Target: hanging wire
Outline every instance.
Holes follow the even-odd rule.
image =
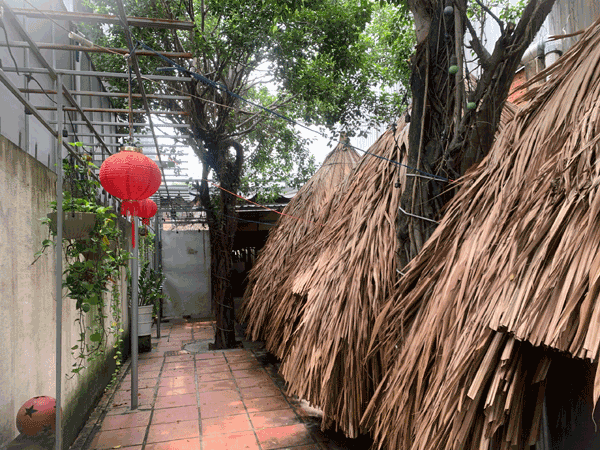
[[[407,177],[415,177],[430,180],[438,180],[438,178],[434,178],[431,176],[419,174],[406,174]]]
[[[426,217],[413,214],[406,211],[400,206],[399,205],[399,210],[404,214],[410,217],[416,218],[422,220],[431,222],[437,224],[439,224],[439,222],[432,219]]]
[[[131,53],[124,56],[127,63],[128,71],[128,106],[129,112],[128,110],[129,130],[129,143],[133,145],[133,108],[132,85],[132,64]],[[132,51],[133,53],[137,47],[137,44]]]
[[[4,8],[0,6],[0,27],[3,29],[6,43],[9,54],[14,64],[17,74],[20,75],[15,57],[13,55],[10,44],[9,39],[4,21],[3,22]]]
[[[209,180],[205,179],[201,179],[201,181],[205,181],[211,184],[225,192],[226,192],[247,202],[253,204],[262,208],[283,216],[289,217],[297,220],[317,224],[324,227],[325,225],[322,223],[310,220],[305,219],[287,214],[273,209],[255,202],[232,192]]]
[[[128,65],[128,98],[129,110],[128,114],[129,126],[129,143],[133,143],[133,123],[132,88],[132,72],[131,61],[128,57],[127,61]]]

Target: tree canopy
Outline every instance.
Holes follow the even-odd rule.
[[[384,91],[385,87],[408,85],[409,70],[408,57],[412,49],[412,23],[406,8],[379,4],[366,0],[258,1],[236,0],[211,0],[175,2],[145,0],[125,2],[127,15],[170,18],[191,21],[197,25],[194,32],[131,27],[134,37],[157,51],[190,52],[195,56],[190,60],[177,60],[178,64],[224,86],[233,93],[322,132],[324,127],[343,129],[351,134],[394,120],[406,103],[406,90]],[[280,185],[284,180],[293,185],[305,181],[315,170],[308,151],[311,139],[304,138],[293,124],[207,85],[198,84],[195,94],[203,100],[197,121],[200,134],[210,133],[215,139],[234,138],[245,146],[244,188],[255,191]],[[97,43],[109,47],[126,47],[122,29],[118,26],[101,28],[82,25],[83,32]],[[94,62],[100,70],[127,71],[127,61],[112,54],[94,54]],[[176,83],[153,83],[145,86],[148,92],[172,94],[186,87]],[[168,64],[156,57],[138,57],[144,73],[152,73]],[[102,13],[117,13],[116,3],[97,0],[86,0],[89,8]],[[117,86],[121,91],[126,90],[127,80],[116,80]]]
[[[152,100],[164,107],[189,111],[189,132],[194,141],[192,148],[202,162],[203,172],[198,188],[198,195],[208,222],[211,247],[211,283],[217,330],[214,348],[236,346],[233,328],[233,303],[230,280],[233,239],[237,226],[234,194],[244,188],[264,192],[288,184],[301,184],[314,172],[314,160],[309,154],[310,139],[303,138],[297,127],[298,122],[314,127],[339,127],[350,135],[374,125],[396,119],[406,102],[405,88],[409,73],[408,60],[412,45],[398,45],[398,36],[407,37],[397,30],[398,22],[410,24],[407,9],[363,0],[185,0],[178,2],[163,0],[126,0],[124,4],[126,15],[164,18],[191,21],[196,25],[192,32],[151,28],[130,28],[136,45],[148,46],[156,51],[191,52],[194,58],[178,60],[175,65],[154,56],[137,58],[144,73],[153,73],[167,63],[186,75],[197,74],[189,84],[175,81],[147,83],[145,92],[170,94],[183,92],[190,95],[190,100]],[[126,47],[121,26],[87,27],[83,32],[95,42],[106,47]],[[111,54],[98,54],[95,59],[96,66],[102,70],[128,71],[127,60]],[[87,7],[102,13],[117,13],[118,3],[101,0],[87,0]],[[223,189],[217,193],[209,189],[209,174]],[[116,81],[119,90],[125,90],[127,81]],[[182,116],[171,116],[170,120],[184,122]],[[396,86],[393,92],[384,88]]]

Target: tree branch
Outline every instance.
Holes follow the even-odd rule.
[[[477,35],[476,31],[473,26],[466,13],[462,13],[465,20],[471,36],[470,44],[473,50],[476,54],[479,59],[481,66],[484,70],[488,67],[489,63],[490,55],[489,53],[482,44]]]
[[[294,99],[300,94],[295,94],[285,99],[280,102],[274,102],[270,104],[267,108],[273,110],[277,110]],[[254,112],[252,116],[247,119],[239,124],[238,127],[241,128],[245,126],[246,124],[262,114],[263,114],[263,110],[258,110],[260,111]],[[234,133],[234,135],[244,135],[241,133]],[[260,122],[264,121],[260,118]],[[253,128],[256,124],[251,127]]]
[[[209,189],[208,184],[208,174],[210,169],[207,164],[203,164],[202,174],[202,178],[197,188],[199,195],[200,200],[203,207],[207,216],[207,220],[210,226],[214,224],[216,220],[215,214],[213,210],[211,202]]]
[[[476,3],[488,14],[497,22],[500,28],[501,34],[503,35],[505,31],[504,24],[504,22],[497,17],[488,7],[479,0],[475,0]]]
[[[170,31],[175,45],[176,51],[181,52],[183,53],[184,51],[183,45],[181,43],[179,37],[174,29],[171,29]],[[165,10],[167,14],[167,18],[171,20],[175,20],[176,19],[172,12],[168,2],[165,0],[160,0],[162,5]]]
[[[258,118],[257,121],[247,128],[238,132],[231,133],[231,136],[240,137],[248,134],[255,130],[257,126],[264,122],[267,118],[263,116]]]
[[[477,110],[471,110],[466,112],[461,121],[460,132],[454,136],[450,148],[469,155],[463,158],[460,172],[464,173],[467,167],[478,161],[489,152],[495,136],[500,118],[502,108],[506,100],[515,72],[519,65],[525,51],[542,25],[556,0],[532,0],[527,4],[516,29],[507,26],[504,33],[498,40],[489,61],[488,67],[484,70],[475,90],[475,101],[478,105]]]

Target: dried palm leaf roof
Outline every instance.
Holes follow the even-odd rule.
[[[318,222],[320,209],[327,205],[337,186],[343,181],[360,159],[359,153],[349,146],[349,138],[342,136],[339,143],[328,155],[321,166],[313,176],[297,193],[285,208],[276,228],[271,231],[267,241],[249,274],[249,280],[241,313],[241,320],[247,324],[246,334],[253,340],[263,340],[265,336],[264,332],[270,322],[276,298],[273,294],[278,291],[287,276],[289,256],[294,250],[298,241],[313,228],[323,226]]]
[[[273,319],[276,324],[271,330],[269,345],[283,355],[281,372],[288,385],[288,392],[306,400],[323,411],[323,428],[333,423],[348,436],[355,437],[360,433],[359,423],[360,418],[376,386],[380,364],[377,358],[367,360],[367,349],[374,320],[383,302],[389,295],[396,279],[396,256],[399,246],[396,234],[396,224],[402,189],[396,182],[404,183],[406,168],[387,159],[405,163],[408,126],[402,117],[393,129],[389,129],[370,147],[369,152],[384,159],[367,155],[339,187],[322,216],[325,226],[310,233],[300,242],[290,261],[293,268],[284,291],[276,294],[283,298]]]
[[[487,449],[491,440],[499,450],[532,444],[538,436],[547,373],[552,370],[552,349],[597,362],[600,345],[600,307],[597,303],[600,290],[600,161],[598,152],[600,136],[600,25],[597,21],[557,63],[530,82],[534,83],[549,75],[549,81],[524,95],[529,102],[503,130],[487,158],[464,177],[460,191],[450,204],[438,228],[417,257],[409,265],[392,298],[377,319],[376,330],[386,374],[363,417],[381,446],[410,449]],[[597,371],[593,400],[598,401],[600,383]]]

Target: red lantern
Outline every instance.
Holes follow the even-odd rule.
[[[38,396],[28,400],[22,405],[17,414],[16,421],[16,425],[19,432],[29,436],[35,436],[43,432],[55,432],[56,408],[56,399],[46,396]]]
[[[138,202],[138,215],[142,220],[143,225],[149,225],[149,219],[151,218],[156,214],[158,209],[156,204],[152,199],[147,198]]]
[[[121,152],[112,155],[104,161],[100,169],[99,176],[101,184],[108,193],[122,200],[121,214],[126,215],[139,216],[139,210],[138,201],[148,198],[157,191],[161,183],[161,173],[156,163],[142,153],[141,149],[129,146],[121,147]],[[132,221],[132,241],[134,230]]]
[[[128,212],[137,212],[137,206],[135,202],[149,197],[157,191],[161,183],[161,173],[156,163],[142,153],[141,149],[134,147],[127,146],[121,148],[120,152],[112,155],[103,162],[99,174],[101,184],[107,192],[123,201],[122,208],[123,216]]]

